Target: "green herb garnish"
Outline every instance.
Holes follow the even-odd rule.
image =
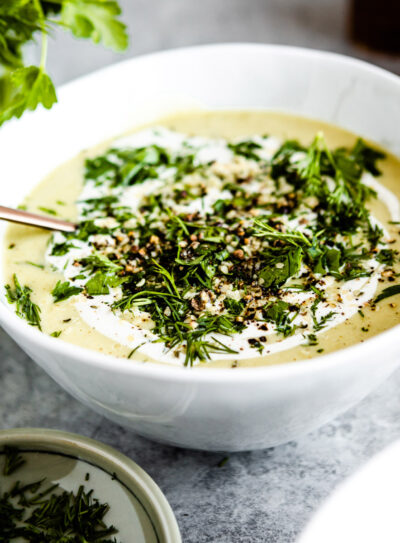
[[[382,290],[382,292],[375,298],[374,303],[378,303],[382,300],[395,295],[400,294],[400,285],[392,285]]]
[[[35,263],[30,261],[29,261],[24,262],[28,265],[41,269],[44,269],[44,265]]]
[[[31,326],[37,326],[41,331],[40,309],[38,305],[32,302],[31,297],[32,289],[27,286],[21,286],[16,275],[14,273],[13,277],[14,289],[9,285],[5,285],[7,301],[11,304],[16,304],[16,314],[20,317],[25,319]]]
[[[68,282],[62,282],[59,280],[56,284],[54,288],[51,293],[54,299],[54,302],[58,302],[63,301],[71,297],[80,293],[84,289],[80,287],[73,286]]]
[[[39,210],[47,214],[55,216],[57,215],[57,211],[54,210],[54,209],[41,206],[37,208],[39,209]]]
[[[3,476],[9,476],[22,466],[26,462],[17,449],[14,447],[5,446],[4,449],[4,457]]]
[[[89,246],[90,252],[79,258],[79,250],[74,253],[75,278],[64,285],[67,293],[77,279],[84,280],[83,295],[89,297],[113,294],[113,301],[105,302],[121,318],[142,317],[149,322],[156,339],[177,356],[183,355],[186,365],[210,360],[212,353],[236,355],[229,339],[251,324],[285,337],[301,332],[309,345],[318,345],[317,334],[324,331],[339,311],[331,310],[329,295],[325,293],[325,278],[340,283],[375,273],[368,262],[375,258],[384,270],[396,261],[397,253],[387,246],[383,231],[370,214],[367,204],[376,194],[361,180],[364,172],[379,175],[377,163],[384,156],[359,139],[350,149],[329,149],[322,134],[318,134],[307,148],[294,141],[286,141],[269,161],[263,158],[262,139],[241,141],[225,145],[234,155],[235,168],[219,169],[215,163],[200,163],[193,140],[188,140],[176,151],[157,145],[135,148],[111,148],[102,155],[86,160],[84,181],[103,195],[79,202],[82,220],[73,234],[66,234],[64,242],[50,245],[50,254],[66,255],[79,240]],[[162,178],[162,185],[140,198],[138,209],[121,206],[121,197],[127,187]],[[208,193],[207,181],[209,176],[223,195],[204,208]],[[262,353],[268,340],[261,331],[247,341],[250,346]],[[290,303],[291,292],[301,292],[305,297],[305,303]],[[186,211],[196,199],[199,204],[196,211]]]
[[[110,508],[107,504],[100,503],[93,495],[93,490],[87,491],[82,484],[76,492],[61,491],[58,484],[46,484],[46,479],[25,483],[17,480],[7,491],[1,490],[0,495],[0,541],[6,543],[16,540],[34,543],[117,543],[115,538],[110,538],[119,531],[113,526],[107,526],[105,518]],[[9,476],[17,471],[26,461],[18,450],[12,447],[5,447],[3,453],[4,457],[3,476]]]

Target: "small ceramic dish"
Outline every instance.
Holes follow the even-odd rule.
[[[27,462],[14,473],[7,477],[0,475],[1,487],[4,492],[18,480],[29,483],[45,478],[47,483],[59,483],[61,489],[77,492],[80,485],[84,485],[87,490],[94,489],[93,496],[103,503],[109,503],[110,509],[105,518],[107,525],[113,525],[118,529],[117,540],[126,543],[181,543],[179,528],[171,508],[162,492],[152,479],[134,462],[114,449],[96,441],[74,434],[49,429],[14,429],[0,431],[0,461],[1,465],[5,446],[17,448]]]

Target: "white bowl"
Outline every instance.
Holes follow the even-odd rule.
[[[400,442],[397,441],[376,456],[347,480],[340,484],[307,526],[298,543],[375,543],[379,542],[390,543],[398,543],[400,539],[400,520],[398,506],[400,499]]]
[[[15,205],[52,169],[84,148],[177,109],[193,107],[218,108],[271,108],[316,118],[342,126],[381,144],[400,156],[400,78],[365,63],[338,55],[289,47],[243,44],[232,44],[189,48],[155,54],[123,62],[64,86],[59,92],[59,103],[51,112],[38,111],[0,130],[0,177],[3,181],[2,204]],[[41,333],[17,317],[1,292],[0,321],[3,327],[32,358],[73,396],[103,415],[150,438],[179,446],[210,450],[246,450],[273,446],[293,439],[323,424],[359,401],[386,378],[399,365],[399,326],[363,343],[310,361],[253,369],[208,369],[194,370],[141,363],[115,358],[69,344]]]

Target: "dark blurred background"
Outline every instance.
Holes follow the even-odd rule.
[[[124,56],[116,54],[82,41],[78,43],[61,30],[57,31],[57,39],[49,49],[49,70],[58,84],[124,58],[158,50],[205,43],[243,41],[293,45],[337,52],[364,59],[400,74],[400,0],[174,0],[119,0],[124,12],[124,21],[128,24],[131,37],[131,46]],[[380,51],[368,47],[366,42],[380,48]],[[385,52],[383,48],[390,48],[394,53]]]

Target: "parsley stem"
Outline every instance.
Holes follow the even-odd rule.
[[[46,61],[47,61],[47,57],[48,39],[46,31],[42,31],[42,45],[40,63],[40,69],[43,73],[45,71]]]
[[[47,57],[48,40],[45,22],[45,16],[41,5],[40,0],[34,0],[35,5],[39,15],[40,20],[41,36],[41,50],[40,63],[39,68],[41,72],[45,72],[45,69]]]

